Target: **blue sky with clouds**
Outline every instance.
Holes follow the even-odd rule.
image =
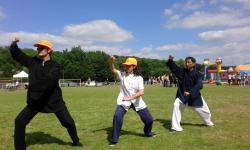
[[[23,0],[21,1],[11,0],[0,1],[0,46],[6,46],[10,44],[12,37],[16,36],[21,39],[20,47],[31,47],[33,43],[41,39],[46,39],[51,40],[54,45],[54,50],[58,51],[80,45],[84,50],[101,50],[110,54],[127,55],[150,58],[166,59],[169,54],[173,55],[177,58],[184,58],[189,55],[196,57],[200,64],[204,58],[210,58],[210,62],[214,62],[217,57],[222,57],[224,65],[235,65],[244,63],[250,60],[250,0],[107,0],[103,1],[97,0],[75,0],[71,1],[61,0]]]

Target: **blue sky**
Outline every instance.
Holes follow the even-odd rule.
[[[149,58],[166,59],[169,54],[174,55],[177,59],[192,56],[196,57],[200,64],[204,58],[209,58],[212,63],[220,56],[223,60],[224,65],[235,65],[242,64],[250,60],[250,0],[107,0],[103,1],[93,0],[76,0],[72,1],[54,0],[21,0],[23,1],[10,0],[0,1],[0,46],[6,46],[10,44],[12,37],[20,37],[20,47],[31,47],[34,42],[43,39],[48,39],[54,44],[54,50],[58,51],[80,45],[84,49],[89,51],[100,50],[107,52],[109,54],[115,54],[128,56],[130,55]]]

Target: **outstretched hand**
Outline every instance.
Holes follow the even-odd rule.
[[[14,37],[12,40],[12,43],[16,43],[20,41],[18,37]]]
[[[169,59],[173,60],[174,58],[174,56],[170,55],[169,54]]]
[[[110,61],[114,62],[116,59],[114,56],[110,56]]]

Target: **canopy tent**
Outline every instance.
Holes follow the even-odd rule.
[[[13,78],[28,78],[28,74],[26,72],[22,71],[17,74],[13,75]]]
[[[250,64],[246,64],[244,65],[240,65],[236,66],[235,71],[241,74],[245,72],[245,73],[249,73],[250,75]]]
[[[13,76],[13,86],[14,88],[18,88],[18,87],[23,85],[22,81],[23,83],[22,79],[24,78],[28,78],[28,74],[26,72],[22,71],[14,75]],[[18,82],[19,78],[21,81],[21,83]],[[14,82],[16,78],[16,83],[14,83]]]

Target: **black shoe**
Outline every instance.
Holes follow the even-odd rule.
[[[72,146],[80,147],[83,147],[83,144],[79,142],[74,142],[73,141]]]
[[[151,135],[147,135],[147,137],[154,138],[158,136],[154,133],[149,134]]]

